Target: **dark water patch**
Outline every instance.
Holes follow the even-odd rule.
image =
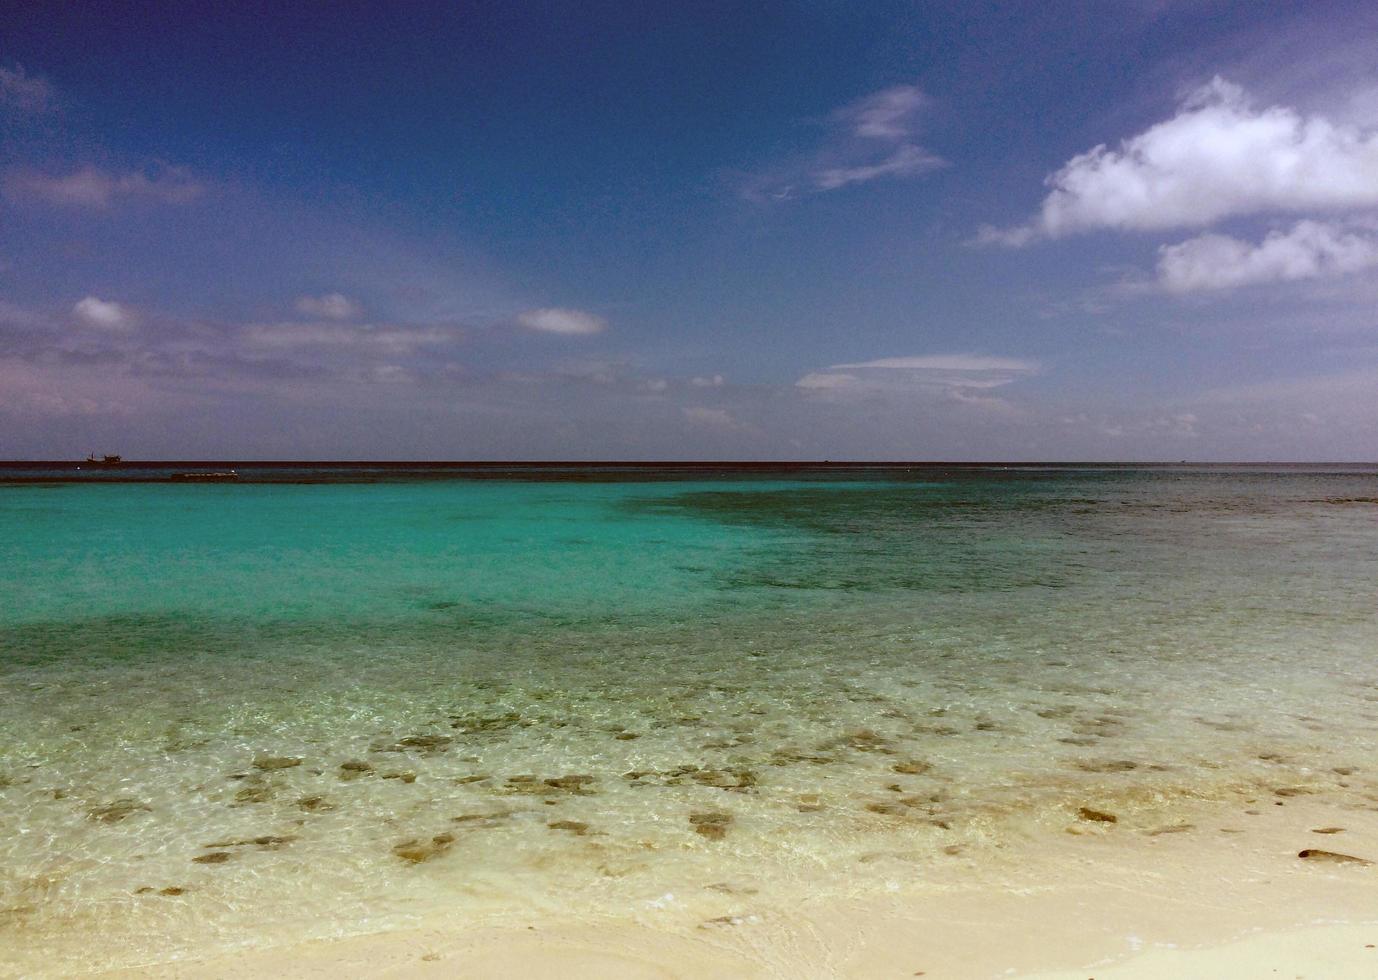
[[[1058,520],[1065,520],[1072,507],[1084,507],[1088,499],[1052,484],[1010,485],[967,481],[955,486],[922,484],[705,490],[626,501],[629,510],[662,517],[672,515],[781,533],[786,538],[755,548],[744,562],[719,573],[719,587],[725,590],[814,590],[864,592],[889,590],[963,592],[1034,587],[1063,588],[1081,579],[1090,566],[1085,555]],[[1010,512],[1019,512],[1018,535],[1011,534]]]

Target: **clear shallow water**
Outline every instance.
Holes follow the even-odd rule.
[[[58,972],[93,963],[131,963],[193,949],[403,926],[440,909],[477,922],[562,910],[703,920],[812,895],[924,886],[957,860],[973,875],[1009,873],[1001,858],[1044,833],[1108,828],[1077,815],[1083,806],[1118,816],[1113,833],[1151,831],[1282,790],[1348,806],[1378,805],[1378,475],[1372,469],[883,469],[847,471],[625,473],[570,470],[411,479],[194,485],[46,482],[42,471],[0,489],[0,965]]]

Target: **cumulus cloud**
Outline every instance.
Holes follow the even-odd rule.
[[[938,389],[953,393],[1000,387],[1037,373],[1040,369],[1039,363],[1031,360],[968,354],[950,354],[887,358],[863,362],[838,364],[803,376],[795,384],[799,388],[823,392],[912,389]]]
[[[204,186],[182,168],[162,166],[152,167],[145,171],[113,173],[88,165],[66,175],[56,175],[30,171],[12,173],[4,180],[4,191],[13,200],[33,201],[69,207],[105,210],[122,201],[144,201],[168,204],[185,204],[203,195]]]
[[[298,298],[295,304],[296,310],[304,315],[321,317],[334,320],[348,320],[357,318],[362,315],[362,308],[357,302],[340,293],[331,293],[318,296],[303,296]]]
[[[10,68],[0,67],[0,110],[16,116],[37,116],[44,115],[56,109],[58,104],[56,92],[45,79],[28,74],[21,64]]]
[[[540,332],[572,336],[594,335],[601,332],[607,328],[606,320],[594,314],[578,310],[561,308],[543,308],[526,311],[518,315],[517,322],[526,328]]]
[[[826,192],[883,178],[906,178],[920,176],[946,164],[915,141],[919,116],[929,100],[917,86],[901,85],[878,91],[832,112],[827,119],[825,136],[810,154],[749,176],[741,185],[742,197],[759,202],[787,200],[803,195]]]
[[[1274,230],[1257,244],[1220,234],[1207,234],[1159,249],[1158,280],[1168,290],[1179,293],[1227,289],[1256,284],[1337,277],[1378,266],[1378,237],[1346,230],[1336,224],[1302,220],[1287,230]]]
[[[1008,229],[982,228],[978,242],[1019,246],[1041,237],[1055,237],[1097,229],[1142,231],[1207,226],[1226,218],[1265,213],[1335,212],[1378,206],[1378,130],[1336,124],[1319,115],[1305,116],[1287,105],[1255,109],[1242,88],[1218,77],[1186,98],[1176,115],[1124,141],[1114,150],[1103,144],[1075,157],[1045,181],[1050,189],[1037,216],[1026,225]]]
[[[82,324],[104,330],[126,331],[135,325],[136,319],[131,310],[114,301],[102,300],[94,296],[88,296],[74,304],[73,313]]]

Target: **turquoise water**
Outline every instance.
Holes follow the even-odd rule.
[[[711,917],[809,895],[921,886],[945,860],[993,868],[1014,845],[1077,826],[1083,806],[1118,815],[1115,832],[1144,832],[1285,789],[1344,807],[1378,803],[1378,472],[1371,468],[1126,468],[633,471],[558,470],[475,474],[242,469],[239,484],[176,485],[138,469],[149,482],[63,482],[69,471],[0,471],[0,965],[22,972],[65,972],[93,962],[132,964],[203,949],[399,927],[444,909],[478,923],[579,906],[592,914]]]

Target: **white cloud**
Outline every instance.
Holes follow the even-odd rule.
[[[815,189],[819,191],[834,190],[851,184],[868,182],[880,177],[904,177],[921,175],[944,164],[940,158],[915,145],[905,144],[883,159],[865,165],[821,168],[813,174]]]
[[[56,109],[58,102],[55,90],[45,79],[29,75],[21,64],[10,68],[0,67],[0,109],[19,116],[41,116]]]
[[[1109,149],[1103,144],[1075,157],[1045,181],[1050,189],[1039,213],[1029,225],[1004,230],[984,228],[977,241],[1020,246],[1040,236],[1054,237],[1096,229],[1143,230],[1206,226],[1229,217],[1263,213],[1329,212],[1378,207],[1378,131],[1333,123],[1320,115],[1304,116],[1287,105],[1255,109],[1242,89],[1218,77],[1185,99],[1176,115]]]
[[[1286,231],[1272,231],[1258,245],[1220,234],[1204,234],[1181,243],[1160,248],[1158,265],[1159,281],[1167,290],[1179,293],[1227,289],[1254,284],[1337,277],[1378,266],[1378,238],[1346,230],[1334,224],[1302,220]]]
[[[803,389],[820,390],[858,388],[863,386],[863,381],[860,376],[846,373],[839,373],[836,368],[830,368],[823,371],[809,373],[802,377],[796,382],[796,386]]]
[[[945,165],[945,161],[914,142],[919,115],[929,100],[916,85],[899,85],[879,91],[833,111],[828,118],[828,131],[813,152],[791,162],[751,175],[742,183],[741,194],[748,199],[761,202],[787,200],[805,194],[826,192],[883,178],[906,178],[919,176]]]
[[[559,308],[544,308],[526,311],[518,315],[517,322],[526,328],[542,332],[564,335],[593,335],[601,332],[607,328],[606,320],[594,314],[578,310]]]
[[[900,85],[878,91],[834,112],[833,118],[849,128],[857,137],[887,140],[901,140],[907,138],[915,129],[915,116],[929,101],[919,88],[911,85]]]
[[[952,354],[889,358],[880,359],[864,362],[837,365],[838,368],[875,368],[908,370],[925,369],[959,372],[1001,371],[1006,372],[1031,372],[1038,369],[1037,362],[1021,359],[994,357],[971,354]]]
[[[338,293],[331,293],[319,296],[303,296],[297,299],[295,306],[298,312],[310,316],[316,316],[336,320],[346,320],[358,318],[363,312],[359,304],[345,295]]]
[[[725,383],[724,375],[719,374],[715,374],[711,376],[697,376],[690,379],[690,384],[695,387],[705,388],[714,387],[722,387]]]
[[[303,323],[257,324],[245,327],[242,338],[249,347],[267,350],[348,349],[394,356],[411,354],[421,349],[439,347],[455,342],[460,335],[455,329],[446,327],[415,327],[390,325]]]
[[[564,362],[555,369],[551,376],[557,378],[591,383],[599,385],[615,385],[624,380],[631,372],[632,366],[629,360],[624,358],[592,358]]]
[[[934,389],[955,393],[1000,387],[1037,373],[1042,367],[1033,360],[966,354],[949,354],[886,358],[863,362],[837,364],[801,377],[796,383],[797,387],[816,391]]]
[[[106,209],[123,200],[141,200],[171,204],[182,204],[194,200],[204,192],[204,186],[190,176],[188,170],[172,167],[155,167],[146,172],[134,171],[120,174],[110,173],[89,165],[66,175],[53,175],[35,172],[9,173],[4,182],[5,194],[13,199],[38,201],[63,206]]]
[[[93,296],[88,296],[77,302],[73,308],[74,315],[85,324],[100,329],[114,331],[126,331],[137,323],[134,314],[127,308],[116,302],[103,300]]]
[[[725,409],[699,406],[689,406],[681,409],[684,418],[694,424],[715,428],[731,430],[737,430],[745,427]]]

